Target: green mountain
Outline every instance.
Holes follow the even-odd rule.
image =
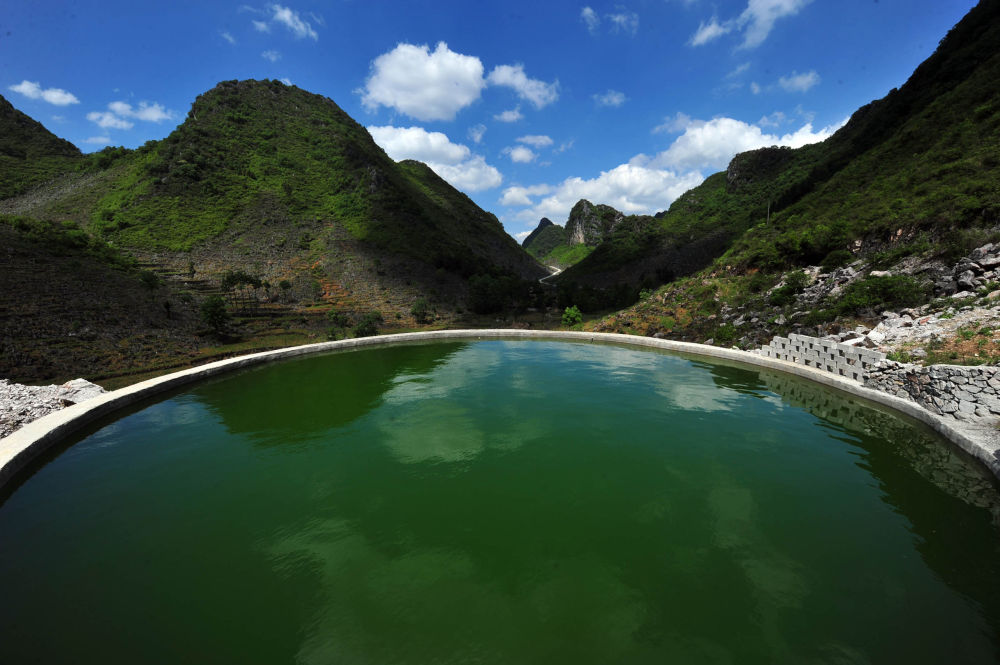
[[[38,122],[16,109],[4,98],[0,96],[0,200],[25,192],[33,186],[51,179],[61,173],[75,169],[83,160],[81,152],[72,144],[55,136]]]
[[[556,268],[563,269],[582,259],[591,251],[592,247],[583,244],[573,245],[568,243],[567,227],[556,225],[546,218],[542,218],[538,227],[524,241],[522,245],[529,254],[534,257],[543,265]]]
[[[8,260],[0,275],[0,375],[31,381],[91,376],[103,366],[113,373],[164,367],[235,352],[326,338],[332,322],[341,336],[375,311],[382,315],[382,329],[405,329],[428,324],[444,325],[469,311],[472,298],[481,309],[482,294],[470,294],[470,284],[503,284],[497,299],[535,284],[548,272],[505,233],[499,221],[418,161],[393,162],[368,134],[331,100],[276,81],[228,81],[197,97],[183,123],[164,139],[133,150],[112,147],[87,157],[2,100],[0,107],[0,238]],[[199,320],[200,303],[215,295],[225,296],[236,319],[229,332],[214,340]]]
[[[45,219],[71,219],[100,237],[132,250],[173,254],[215,254],[260,272],[277,263],[347,261],[359,251],[367,262],[410,262],[414,272],[442,270],[457,282],[479,271],[494,271],[531,279],[545,272],[506,235],[496,217],[484,211],[421,164],[413,162],[395,163],[378,147],[363,128],[327,98],[273,81],[228,81],[197,97],[184,122],[162,141],[153,141],[134,151],[120,151],[105,167],[102,178],[69,177],[45,191],[2,206],[3,212]],[[329,266],[325,278],[343,281],[344,273]]]
[[[529,251],[534,244],[536,251],[546,251],[550,250],[552,245],[561,242],[565,229],[561,232],[557,230],[553,232],[548,230],[557,228],[557,225],[547,218],[543,217],[536,228],[522,241],[522,248]],[[552,238],[547,237],[544,241],[538,239],[544,234]],[[560,240],[554,240],[557,236]],[[538,240],[538,245],[535,244]]]
[[[904,86],[858,110],[846,125],[824,142],[797,149],[766,148],[736,155],[725,172],[715,174],[677,199],[663,215],[624,217],[588,257],[556,278],[563,284],[651,286],[694,272],[719,259],[718,268],[735,272],[768,271],[828,261],[847,261],[852,256],[890,250],[900,253],[961,244],[962,229],[992,226],[1000,216],[1000,87],[1000,1],[984,0],[945,36],[935,53],[919,66]]]

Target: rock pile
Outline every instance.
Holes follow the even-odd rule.
[[[1000,244],[987,244],[972,251],[969,256],[962,259],[952,267],[951,274],[939,275],[935,283],[935,290],[940,294],[953,296],[957,298],[964,297],[971,297],[977,289],[985,287],[991,283],[1000,280]]]
[[[38,386],[27,386],[10,382],[6,379],[0,379],[0,438],[5,437],[31,421],[66,407],[92,398],[106,392],[102,387],[80,378],[61,385]]]

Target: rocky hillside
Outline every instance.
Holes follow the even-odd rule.
[[[969,250],[968,230],[990,228],[1000,220],[1000,158],[1000,91],[994,83],[1000,76],[1000,2],[984,0],[950,31],[933,54],[901,88],[858,110],[846,125],[827,141],[797,149],[767,148],[737,155],[724,173],[715,174],[676,200],[665,214],[650,218],[626,218],[594,252],[560,276],[558,281],[600,285],[625,280],[636,288],[658,284],[709,266],[736,275],[773,273],[797,266],[843,263],[891,252],[897,257],[940,249],[953,255]]]
[[[585,199],[580,199],[570,212],[565,227],[556,225],[546,218],[541,219],[539,226],[523,241],[523,247],[543,264],[561,269],[574,265],[586,257],[605,240],[611,237],[616,228],[620,226],[625,217],[622,213],[607,205],[601,204],[596,205]]]

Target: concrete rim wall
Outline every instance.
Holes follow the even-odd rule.
[[[22,470],[41,455],[97,419],[171,390],[238,369],[294,357],[339,350],[428,341],[525,340],[531,339],[613,343],[636,347],[644,347],[727,360],[788,373],[889,407],[926,424],[983,464],[1000,480],[1000,446],[984,437],[959,430],[954,424],[924,409],[914,402],[866,388],[856,382],[808,367],[743,351],[700,344],[621,334],[539,330],[490,329],[486,330],[448,330],[410,333],[360,338],[292,347],[227,359],[161,376],[110,392],[35,420],[0,441],[0,490]]]

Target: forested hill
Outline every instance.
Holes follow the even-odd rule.
[[[55,136],[38,122],[13,107],[9,101],[0,96],[0,200],[19,194],[42,182],[50,179],[58,174],[75,168],[83,159],[81,152],[71,143]]]
[[[122,246],[151,251],[183,252],[198,249],[221,237],[250,246],[259,238],[275,239],[274,226],[284,227],[286,241],[335,245],[337,237],[356,242],[391,261],[394,254],[463,277],[482,270],[504,272],[531,279],[541,270],[503,230],[498,220],[419,163],[395,163],[374,142],[366,130],[329,99],[276,81],[227,81],[196,98],[184,122],[162,141],[152,141],[134,151],[109,149],[110,162],[99,165],[111,175],[81,183],[69,178],[63,188],[53,184],[44,195],[6,203],[5,212],[40,218],[71,218],[93,233]]]
[[[826,141],[797,149],[767,148],[737,155],[726,170],[679,197],[662,217],[628,217],[593,253],[559,277],[560,282],[598,285],[624,281],[636,286],[657,284],[704,267],[725,253],[723,265],[734,271],[769,270],[819,263],[832,253],[881,249],[886,242],[913,243],[916,249],[961,229],[996,224],[1000,202],[1000,85],[1000,1],[983,0],[946,35],[933,55],[920,65],[902,87],[856,111],[847,124]]]

